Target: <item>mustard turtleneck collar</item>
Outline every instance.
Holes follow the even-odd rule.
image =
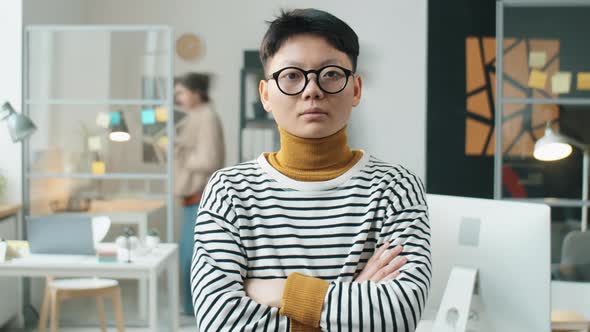
[[[346,126],[334,134],[327,137],[315,139],[297,137],[291,134],[279,127],[281,147],[279,151],[267,154],[265,156],[269,163],[276,169],[283,174],[293,179],[300,181],[324,181],[333,179],[343,174],[355,165],[362,157],[363,153],[359,150],[351,150],[347,143]]]

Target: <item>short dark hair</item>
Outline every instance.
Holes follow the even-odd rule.
[[[174,85],[180,84],[192,92],[200,94],[201,98],[204,102],[209,102],[210,99],[209,94],[210,79],[210,75],[206,74],[199,73],[193,72],[189,72],[180,76],[179,76],[174,79]]]
[[[307,9],[297,9],[289,11],[282,10],[280,15],[273,21],[269,21],[269,27],[263,38],[260,48],[260,59],[265,70],[268,59],[275,55],[288,38],[301,34],[310,34],[325,38],[328,43],[335,48],[347,54],[353,66],[352,70],[356,72],[357,60],[359,53],[359,47],[358,36],[350,26],[335,16],[327,12],[316,9],[309,8]]]

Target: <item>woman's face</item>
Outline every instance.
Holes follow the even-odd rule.
[[[261,80],[259,88],[261,100],[267,112],[272,112],[275,120],[281,128],[296,136],[304,138],[321,138],[329,136],[340,130],[348,123],[352,109],[360,103],[362,82],[358,74],[348,78],[348,83],[343,90],[335,94],[329,94],[322,91],[316,83],[316,74],[309,74],[310,81],[304,90],[299,95],[287,95],[280,91],[275,79]],[[330,45],[324,38],[304,34],[289,38],[270,60],[267,64],[268,73],[272,73],[286,67],[296,66],[304,70],[317,69],[327,65],[337,65],[352,70],[352,63],[346,54]]]
[[[175,84],[175,105],[184,111],[188,111],[193,110],[198,106],[203,103],[200,93],[196,93],[191,91],[181,84]]]

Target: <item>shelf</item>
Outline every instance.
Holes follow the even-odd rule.
[[[36,173],[32,172],[28,174],[28,178],[33,179],[60,178],[83,179],[99,179],[122,180],[164,180],[168,179],[168,175],[164,173],[108,173],[97,175],[99,174],[85,173]]]
[[[537,104],[548,104],[569,105],[590,106],[590,98],[546,98],[542,99],[524,98],[502,98],[502,104],[531,104],[529,105]]]
[[[164,99],[107,99],[103,100],[97,99],[98,100],[88,99],[50,99],[46,100],[26,100],[26,105],[135,105],[139,106],[148,105],[166,105],[168,101]]]
[[[88,126],[88,134],[102,133],[101,125],[95,122],[87,112],[93,113],[114,111],[118,109],[135,114],[145,108],[165,107],[168,111],[168,119],[142,134],[157,137],[151,130],[166,134],[172,147],[174,132],[174,102],[173,87],[175,38],[172,27],[161,25],[34,25],[24,27],[23,42],[23,99],[22,112],[30,116],[45,135],[23,146],[22,172],[25,179],[23,186],[23,216],[44,212],[47,207],[34,203],[41,198],[45,180],[68,180],[89,183],[80,189],[60,182],[58,190],[66,196],[87,195],[102,197],[117,195],[122,199],[131,199],[140,192],[144,197],[155,196],[165,208],[165,212],[153,216],[166,223],[166,242],[173,242],[174,228],[174,207],[173,158],[165,158],[162,164],[153,160],[151,151],[145,151],[142,143],[121,145],[119,149],[100,149],[101,161],[115,159],[122,167],[112,168],[106,163],[106,173],[93,173],[89,158],[79,156],[79,142],[69,142],[77,137],[79,129],[75,123],[81,123]],[[102,65],[89,74],[80,76],[78,59],[80,54],[69,51],[84,49],[83,55],[91,56],[91,62],[97,62]],[[81,87],[98,86],[106,88],[105,93],[79,93]],[[150,65],[142,71],[125,67],[130,59],[134,62],[145,62]],[[114,43],[129,46],[113,52],[108,47]],[[48,65],[46,60],[48,48],[52,50],[52,60]],[[48,126],[59,124],[60,131],[50,131]],[[53,93],[52,84],[59,86],[62,93]],[[139,215],[125,221],[131,223],[139,219]],[[118,160],[118,154],[126,154],[125,160]],[[126,123],[131,128],[136,123]],[[148,218],[147,213],[140,218]]]
[[[553,207],[584,207],[582,206],[590,207],[590,200],[586,201],[583,201],[579,199],[571,199],[549,198],[502,198],[503,200],[518,201],[532,203],[539,203],[546,204]]]

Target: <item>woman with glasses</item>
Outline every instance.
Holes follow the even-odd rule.
[[[287,11],[271,23],[262,42],[260,53],[266,75],[259,85],[260,98],[266,111],[272,113],[279,128],[281,144],[279,151],[261,154],[257,159],[218,171],[211,178],[205,190],[195,229],[195,253],[192,264],[193,299],[199,331],[317,331],[321,330],[412,331],[416,328],[428,296],[431,274],[429,220],[423,184],[414,174],[403,167],[382,161],[364,151],[348,147],[346,129],[352,111],[361,101],[362,79],[356,72],[359,48],[357,35],[347,24],[329,13],[313,9]]]

